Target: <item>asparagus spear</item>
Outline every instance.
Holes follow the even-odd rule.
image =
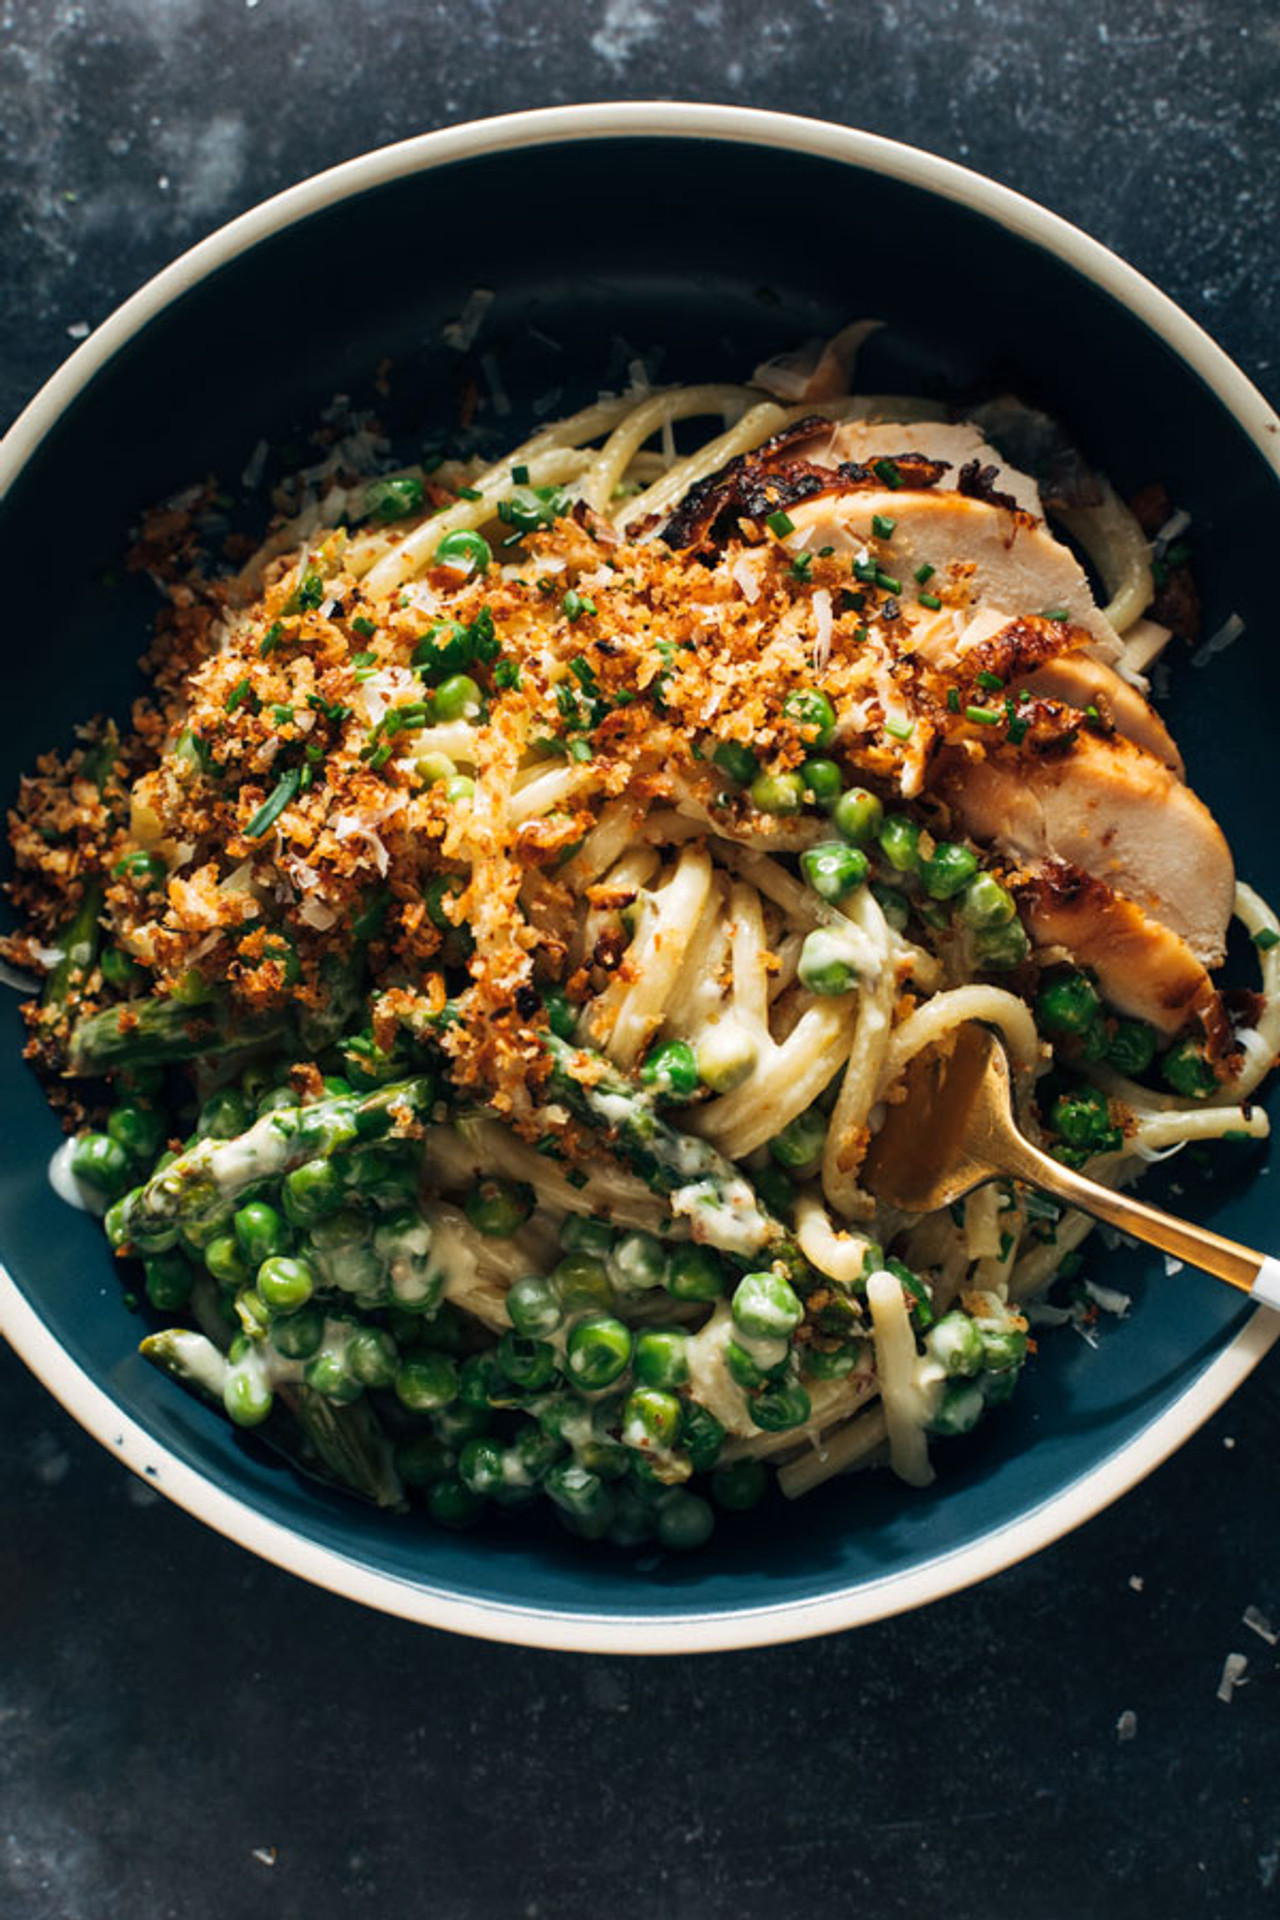
[[[738,1168],[707,1142],[678,1130],[659,1115],[650,1096],[622,1076],[602,1056],[550,1034],[545,1041],[553,1061],[553,1088],[580,1117],[614,1131],[620,1154],[654,1190],[667,1196],[674,1213],[689,1217],[695,1237],[729,1254],[750,1257],[763,1253],[803,1273],[808,1267],[787,1228],[770,1213]],[[589,1063],[591,1079],[579,1078],[574,1066]]]
[[[282,1176],[310,1160],[324,1158],[355,1141],[371,1141],[391,1131],[400,1112],[422,1113],[435,1096],[431,1078],[419,1076],[365,1093],[337,1095],[302,1107],[272,1110],[233,1140],[203,1139],[125,1197],[123,1221],[124,1238],[145,1253],[171,1245],[179,1229],[197,1230],[222,1218],[244,1188]]]
[[[263,1435],[295,1462],[310,1467],[318,1460],[326,1475],[381,1507],[403,1510],[405,1503],[402,1485],[395,1470],[392,1444],[371,1408],[364,1399],[338,1406],[300,1383],[274,1381],[275,1397],[288,1412],[284,1418],[274,1417]],[[221,1407],[231,1363],[205,1335],[186,1328],[165,1328],[143,1340],[139,1349],[145,1357],[182,1384]],[[297,1428],[298,1438],[286,1438],[291,1426]]]
[[[282,1015],[230,1025],[225,1011],[214,1005],[191,1007],[169,1000],[154,999],[109,1007],[81,1019],[73,1029],[68,1070],[74,1076],[98,1075],[116,1068],[153,1065],[224,1052],[281,1037],[288,1029],[288,1020]]]

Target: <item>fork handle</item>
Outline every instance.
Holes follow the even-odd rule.
[[[1127,1194],[1108,1188],[1058,1161],[1021,1138],[1002,1169],[1114,1227],[1206,1271],[1249,1295],[1256,1304],[1280,1311],[1280,1259],[1257,1252],[1212,1231],[1180,1219]]]

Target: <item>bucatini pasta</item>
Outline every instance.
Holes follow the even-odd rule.
[[[101,719],[24,781],[11,822],[22,929],[4,944],[9,962],[44,975],[28,1048],[75,1133],[55,1171],[67,1196],[104,1210],[108,1238],[159,1321],[143,1351],[312,1468],[391,1508],[414,1496],[449,1526],[545,1496],[581,1536],[689,1547],[776,1482],[787,1497],[883,1457],[909,1482],[930,1479],[929,1435],[962,1433],[1013,1392],[1030,1344],[1022,1306],[1071,1262],[1088,1223],[1007,1182],[943,1216],[895,1217],[859,1181],[866,1145],[909,1060],[977,1019],[1001,1034],[1025,1124],[1054,1151],[1114,1182],[1180,1143],[1266,1132],[1251,1096],[1277,1051],[1277,920],[1246,886],[1145,690],[1186,554],[1073,458],[1059,498],[1051,458],[1038,487],[1006,452],[1050,425],[1006,400],[961,420],[924,401],[833,394],[861,329],[824,354],[761,369],[755,381],[604,397],[496,459],[359,472],[367,431],[281,491],[265,542],[231,566],[210,560],[208,499],[192,496],[149,517],[134,554],[165,592],[146,699],[125,734]],[[1233,910],[1260,952],[1262,988],[1225,1004],[1213,981]],[[676,452],[675,426],[711,422],[692,451]]]

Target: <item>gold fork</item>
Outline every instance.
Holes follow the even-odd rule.
[[[1008,1062],[1003,1048],[988,1030],[972,1021],[959,1029],[951,1051],[918,1054],[904,1073],[905,1097],[887,1107],[884,1123],[873,1139],[863,1166],[862,1183],[878,1199],[907,1213],[922,1214],[946,1207],[995,1178],[1013,1177],[1202,1269],[1249,1295],[1257,1304],[1280,1310],[1280,1261],[1098,1183],[1039,1150],[1019,1131],[1013,1116]]]

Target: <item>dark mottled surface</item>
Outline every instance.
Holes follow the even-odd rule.
[[[1147,1485],[1071,1539],[980,1589],[898,1622],[789,1650],[642,1665],[486,1648],[363,1614],[252,1561],[132,1481],[5,1358],[0,1506],[0,1911],[7,1920],[287,1920],[432,1911],[441,1920],[578,1920],[642,1909],[656,1920],[830,1917],[1254,1916],[1280,1912],[1280,1656],[1240,1620],[1249,1603],[1280,1620],[1280,1543],[1275,1524],[1280,1375],[1274,1363]],[[1274,399],[1272,312],[1280,190],[1280,21],[1270,0],[1125,0],[1072,10],[1061,0],[716,0],[442,6],[428,0],[95,0],[8,0],[0,9],[0,414],[9,418],[88,327],[183,247],[271,191],[361,149],[454,120],[523,106],[601,97],[699,97],[789,108],[912,139],[1027,191],[1118,248],[1209,326]],[[1249,1655],[1248,1681],[1228,1707],[1214,1697],[1225,1654]]]

